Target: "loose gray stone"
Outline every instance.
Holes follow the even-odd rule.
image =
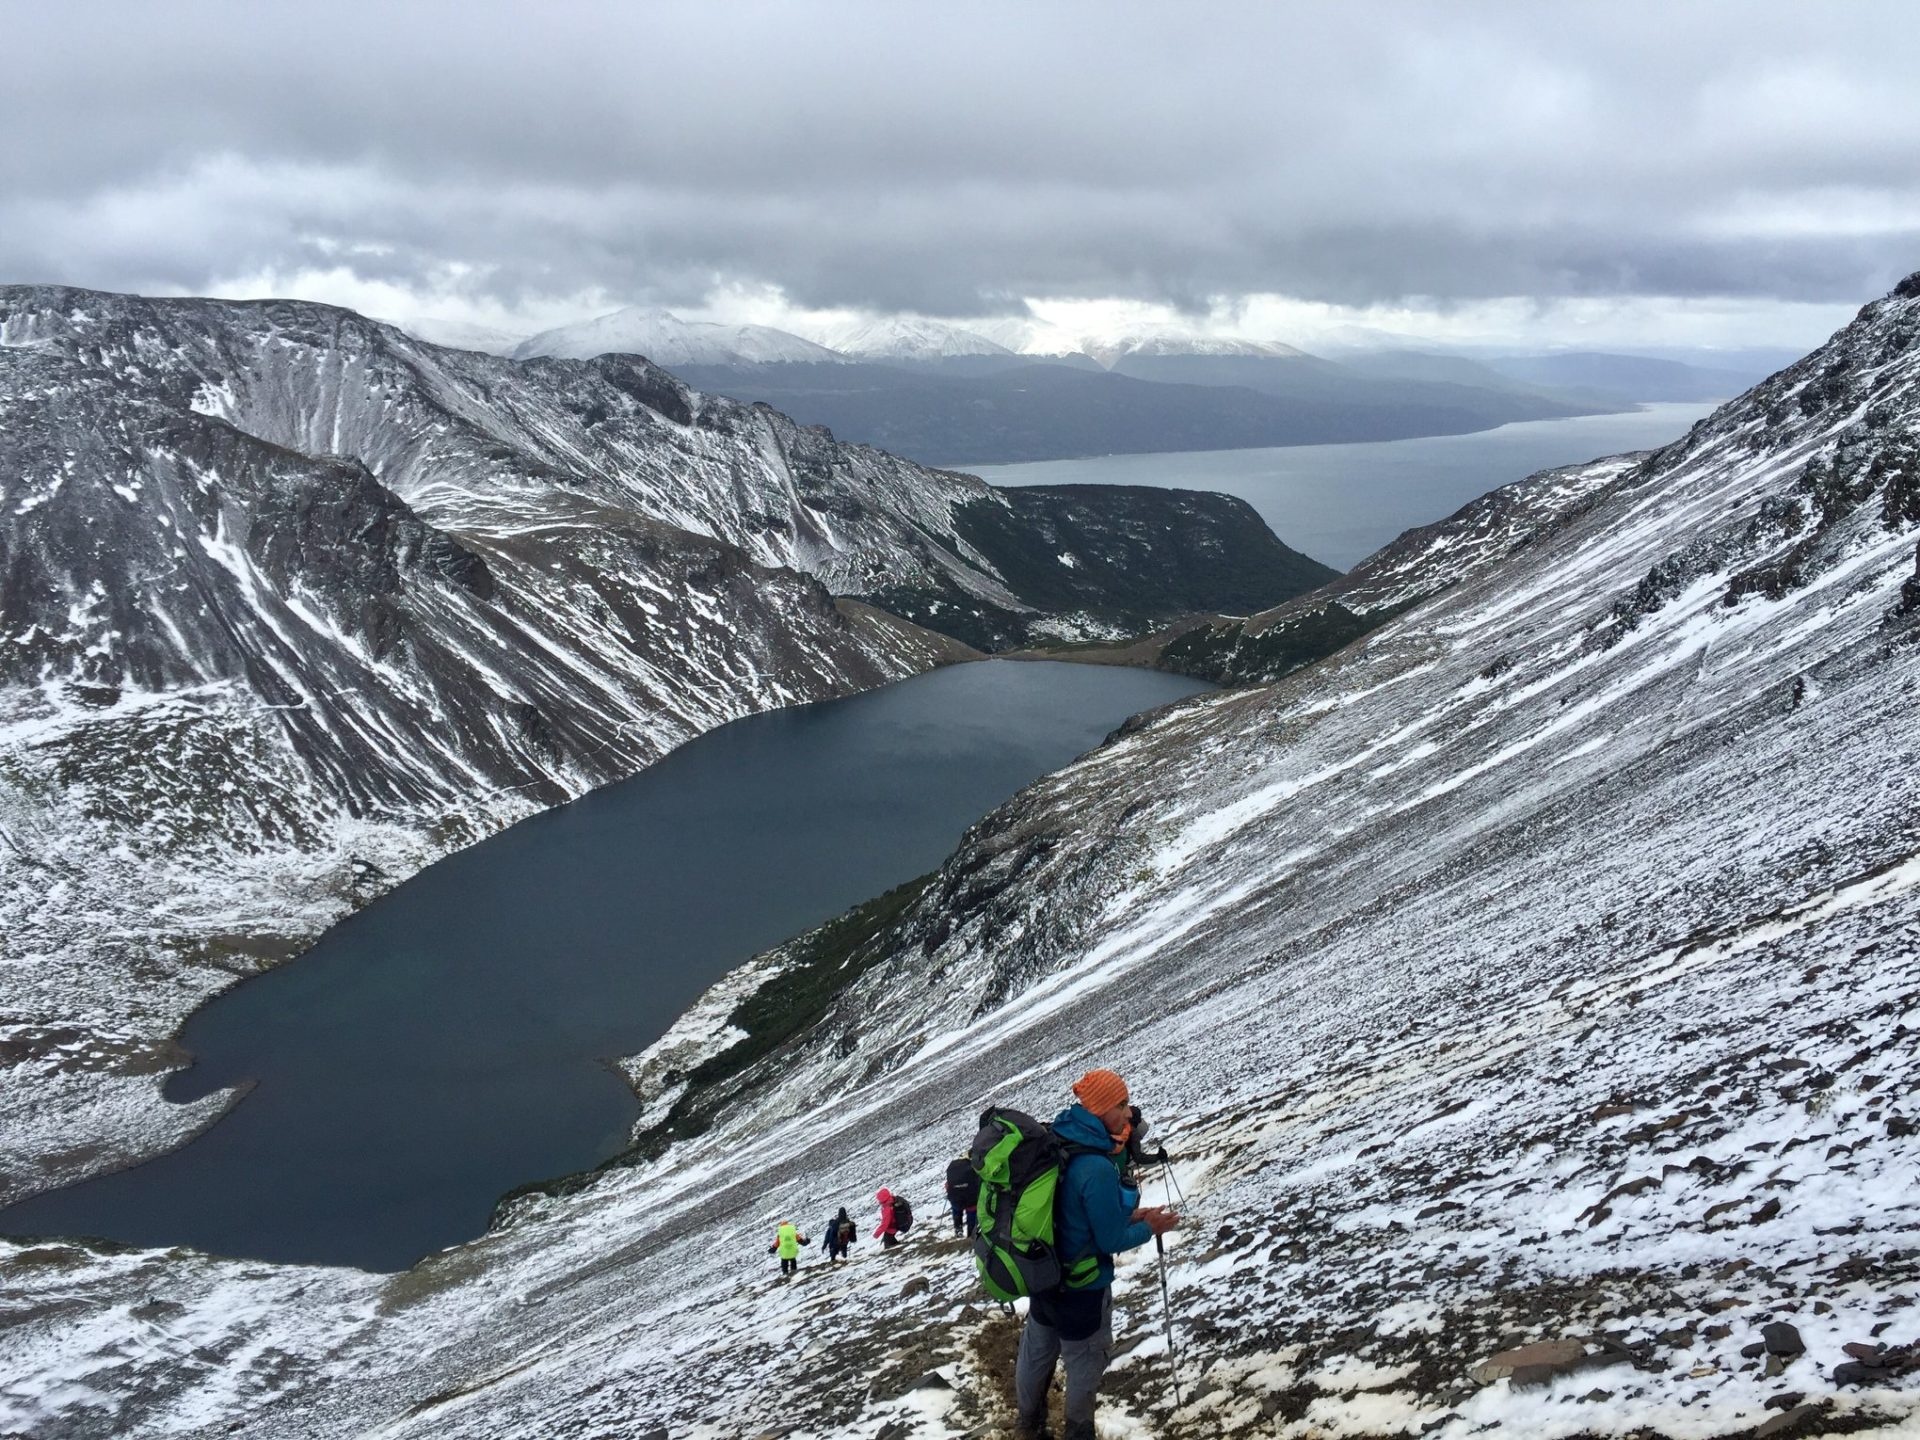
[[[1789,1322],[1777,1321],[1762,1327],[1762,1337],[1767,1353],[1777,1356],[1792,1357],[1805,1353],[1805,1344],[1796,1327]]]

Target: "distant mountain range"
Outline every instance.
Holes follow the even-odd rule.
[[[671,369],[688,365],[788,363],[838,363],[846,358],[837,352],[779,329],[756,325],[725,325],[684,321],[667,312],[636,307],[538,333],[512,348],[512,359],[543,357],[586,359],[609,353],[638,354]]]
[[[639,354],[706,391],[772,406],[805,423],[828,425],[840,439],[876,445],[932,465],[980,465],[1118,453],[1150,453],[1396,439],[1488,429],[1512,422],[1616,411],[1644,401],[1695,401],[1738,393],[1770,370],[1778,356],[1735,353],[1719,365],[1693,364],[1677,357],[1576,352],[1508,355],[1423,350],[1387,337],[1349,337],[1334,360],[1274,341],[1187,335],[1164,329],[1113,337],[1076,337],[1029,320],[986,320],[975,328],[914,316],[860,318],[823,326],[804,336],[768,326],[688,321],[663,310],[631,307],[524,338],[476,325],[419,318],[400,322],[416,339],[519,359]]]
[[[1486,367],[1500,374],[1526,383],[1574,391],[1604,399],[1626,400],[1695,401],[1722,399],[1745,390],[1759,378],[1745,369],[1712,368],[1644,356],[1583,352],[1491,358]]]
[[[1376,379],[1306,358],[1171,356],[1130,361],[1153,370],[1153,378],[1056,363],[1005,361],[968,370],[956,359],[940,367],[874,363],[680,366],[675,373],[702,390],[763,402],[809,423],[827,425],[840,439],[861,441],[928,463],[965,466],[1116,453],[1157,453],[1393,439],[1470,432],[1513,421],[1596,413],[1622,406],[1561,401],[1516,387],[1504,393],[1452,385]],[[1243,375],[1238,382],[1221,379],[1223,365]]]

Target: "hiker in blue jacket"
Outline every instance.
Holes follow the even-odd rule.
[[[1111,1291],[1114,1255],[1148,1242],[1179,1224],[1171,1210],[1138,1207],[1139,1191],[1123,1180],[1121,1164],[1131,1129],[1131,1103],[1125,1082],[1111,1070],[1092,1070],[1072,1087],[1078,1101],[1055,1118],[1052,1129],[1075,1150],[1063,1173],[1056,1201],[1055,1236],[1066,1278],[1060,1290],[1032,1296],[1016,1365],[1017,1433],[1025,1440],[1051,1436],[1046,1423],[1046,1399],[1056,1362],[1064,1365],[1066,1384],[1066,1440],[1094,1440],[1094,1405],[1111,1349]]]

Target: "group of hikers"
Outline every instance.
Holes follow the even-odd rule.
[[[964,1154],[949,1164],[946,1179],[946,1193],[955,1236],[972,1237],[977,1231],[977,1204],[981,1180]],[[915,1220],[910,1200],[883,1187],[874,1195],[880,1214],[871,1238],[879,1239],[884,1249],[900,1245]],[[829,1263],[846,1259],[857,1237],[857,1226],[844,1205],[821,1229],[819,1243]],[[815,1243],[790,1221],[782,1221],[767,1252],[777,1256],[783,1277],[797,1273],[800,1249]]]
[[[1065,1440],[1093,1440],[1095,1400],[1111,1353],[1114,1256],[1159,1239],[1181,1222],[1172,1209],[1141,1205],[1137,1166],[1169,1163],[1164,1147],[1152,1153],[1142,1147],[1147,1125],[1124,1080],[1110,1069],[1090,1070],[1071,1087],[1075,1100],[1046,1125],[1013,1110],[989,1108],[970,1152],[951,1161],[946,1171],[946,1194],[954,1235],[970,1238],[980,1279],[989,1294],[1007,1304],[1024,1298],[1028,1306],[1016,1363],[1017,1435],[1023,1440],[1053,1440],[1046,1401],[1057,1366],[1065,1376]],[[910,1201],[884,1187],[876,1193],[880,1221],[872,1234],[886,1248],[897,1246],[914,1221]],[[843,1206],[821,1230],[820,1242],[830,1263],[847,1257],[858,1227]],[[777,1254],[783,1276],[797,1272],[800,1248],[815,1243],[784,1220],[768,1253]]]

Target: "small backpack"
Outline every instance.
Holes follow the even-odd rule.
[[[914,1219],[911,1203],[902,1196],[894,1196],[892,1204],[893,1227],[895,1231],[904,1233],[910,1229]]]
[[[854,1239],[855,1228],[851,1220],[840,1222],[837,1228],[839,1245],[843,1247],[850,1245]]]
[[[1097,1257],[1086,1257],[1065,1270],[1055,1245],[1056,1196],[1065,1167],[1075,1154],[1099,1152],[1061,1140],[1050,1127],[1019,1111],[995,1107],[985,1111],[968,1159],[981,1179],[978,1209],[978,1230],[973,1240],[975,1262],[983,1288],[995,1299],[1007,1304],[1018,1298],[1052,1291],[1077,1280],[1084,1284],[1098,1268]]]

